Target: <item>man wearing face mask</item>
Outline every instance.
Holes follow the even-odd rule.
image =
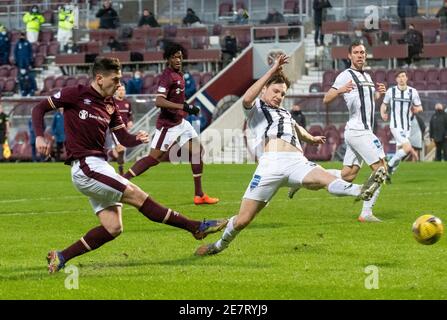
[[[9,58],[10,48],[11,44],[9,36],[5,27],[1,24],[0,25],[0,65],[7,64],[9,63]]]
[[[430,121],[430,137],[431,141],[435,143],[436,147],[436,154],[435,161],[440,161],[443,159],[447,162],[447,115],[444,111],[444,106],[440,103],[435,104],[435,112],[432,117]]]
[[[37,89],[36,81],[34,77],[30,71],[29,73],[27,69],[20,69],[20,73],[18,79],[21,96],[25,97],[26,96],[34,96],[35,92]]]
[[[19,39],[16,44],[15,46],[14,53],[14,57],[16,66],[21,69],[28,69],[31,67],[33,59],[33,52],[31,43],[25,38],[25,34],[26,33],[22,32]]]
[[[40,26],[45,22],[45,18],[43,16],[39,11],[37,5],[33,5],[30,12],[25,13],[23,17],[23,21],[26,25],[26,33],[28,41],[31,43],[37,42],[40,29]]]
[[[73,8],[71,5],[68,4],[59,8],[58,17],[59,22],[58,23],[57,40],[60,45],[60,51],[64,50],[64,47],[69,41],[73,36],[73,30],[75,19]]]
[[[141,77],[141,72],[137,70],[138,71],[135,71],[133,78],[128,81],[126,89],[127,94],[141,94],[142,89],[142,85],[143,83]]]

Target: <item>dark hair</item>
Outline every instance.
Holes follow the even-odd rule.
[[[405,73],[407,76],[407,72],[404,70],[397,70],[395,73],[395,78],[397,78],[400,74]]]
[[[359,40],[355,40],[352,42],[351,43],[348,50],[350,54],[352,53],[352,49],[355,47],[360,46],[358,45],[363,45]]]
[[[102,74],[107,75],[112,72],[119,72],[121,69],[121,64],[119,60],[120,59],[115,58],[97,57],[94,62],[92,69],[92,74],[94,78],[97,74]]]
[[[167,60],[171,58],[174,54],[180,51],[181,51],[184,58],[188,57],[187,56],[187,52],[185,48],[179,44],[178,43],[170,42],[166,42],[163,56],[165,60]]]
[[[284,72],[276,72],[273,76],[269,78],[265,85],[267,87],[268,87],[272,84],[282,84],[282,83],[286,84],[287,88],[289,88],[291,83],[290,84],[290,80],[282,73]]]

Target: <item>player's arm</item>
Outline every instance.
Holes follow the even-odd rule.
[[[295,123],[295,130],[297,133],[299,140],[313,144],[324,144],[326,141],[326,137],[324,136],[313,136],[302,127],[299,125]]]
[[[377,100],[381,98],[382,96],[386,94],[387,90],[385,84],[381,83],[377,83],[377,89],[375,93],[375,100]]]
[[[423,112],[423,108],[422,105],[416,105],[418,106],[413,105],[411,109],[412,113],[415,114],[422,112]]]
[[[55,109],[54,105],[51,100],[51,97],[47,97],[49,98],[42,101],[32,109],[32,123],[36,137],[36,146],[37,152],[43,155],[47,156],[50,152],[50,144],[45,140],[44,135],[44,117],[45,113]]]
[[[380,112],[381,116],[384,121],[388,121],[389,117],[388,112],[387,114],[388,105],[386,103],[382,103],[380,107]]]
[[[280,72],[282,69],[282,65],[288,63],[289,57],[281,53],[275,60],[275,62],[269,70],[249,88],[245,93],[243,97],[242,104],[243,102],[243,107],[247,109],[251,109],[255,100],[258,96],[266,83],[276,72]]]
[[[139,145],[143,143],[148,143],[149,141],[149,134],[146,132],[141,130],[135,135],[129,133],[126,128],[124,124],[122,124],[118,126],[110,129],[114,133],[120,144],[126,147],[134,147]]]
[[[354,86],[354,85],[351,79],[347,83],[339,88],[333,87],[326,93],[323,99],[323,104],[328,104],[334,100],[340,95],[351,92]]]
[[[182,110],[190,114],[198,115],[200,111],[200,108],[194,105],[191,105],[186,102],[182,104],[175,103],[168,100],[163,96],[158,94],[155,102],[156,106],[160,108],[164,108]]]

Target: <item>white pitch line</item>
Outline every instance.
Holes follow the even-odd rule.
[[[62,210],[60,211],[54,211],[36,212],[22,212],[10,213],[6,213],[4,214],[0,213],[0,218],[6,216],[13,216],[30,215],[49,214],[57,214],[72,213],[76,213],[83,212],[85,211],[83,210]],[[87,213],[88,211],[89,210],[85,210]]]
[[[84,196],[65,196],[61,197],[56,195],[53,197],[33,198],[28,198],[12,199],[0,200],[0,203],[13,203],[29,201],[41,201],[65,199],[71,199],[84,198]]]

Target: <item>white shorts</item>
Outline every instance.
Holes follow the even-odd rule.
[[[119,201],[120,201],[129,181],[116,173],[114,168],[102,158],[96,157],[87,157],[80,160],[76,160],[72,162],[71,174],[73,184],[80,192],[89,197],[90,203],[95,213],[97,213],[111,206],[123,206]]]
[[[307,160],[301,153],[295,152],[266,152],[260,158],[258,166],[248,187],[243,197],[243,198],[265,202],[270,201],[280,187],[286,186],[293,187],[300,186],[308,173],[314,169],[321,166]]]
[[[181,148],[188,140],[199,137],[197,133],[189,122],[183,119],[181,123],[176,126],[169,128],[164,127],[160,129],[156,129],[151,144],[151,148],[163,151],[167,151],[176,141]]]
[[[106,133],[106,136],[104,148],[107,150],[114,149],[119,144],[117,139],[115,135],[108,129]]]
[[[361,167],[363,160],[369,165],[370,165],[379,161],[385,157],[384,150],[382,145],[380,141],[371,131],[367,130],[345,130],[345,141],[347,146],[346,153],[344,158],[343,165],[348,166],[357,165]]]
[[[410,139],[409,141],[410,135],[410,130],[405,130],[397,128],[390,128],[390,130],[395,140],[397,148],[406,143],[410,144]]]

